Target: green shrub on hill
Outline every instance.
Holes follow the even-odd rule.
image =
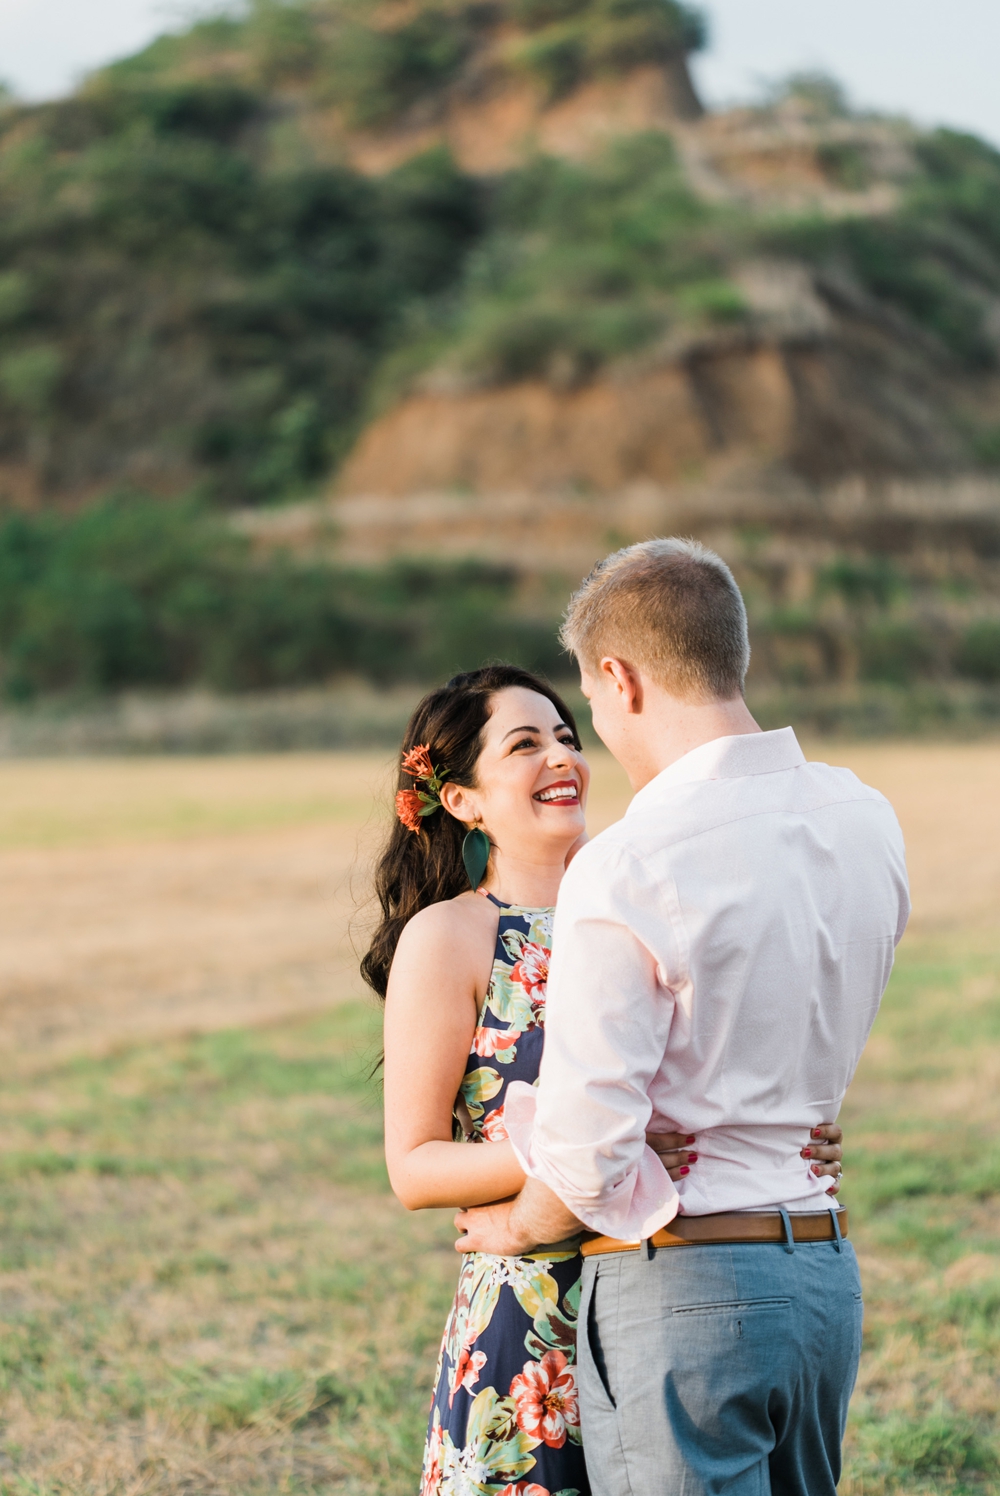
[[[900,311],[937,340],[957,361],[972,369],[995,367],[997,360],[996,336],[990,330],[990,310],[1000,289],[1000,152],[974,137],[942,128],[922,138],[915,147],[919,170],[909,183],[896,213],[785,226],[771,240],[785,250],[802,255],[828,271],[846,273],[856,286]]]
[[[329,98],[346,106],[352,123],[362,128],[382,125],[399,112],[449,82],[464,61],[473,43],[474,29],[467,14],[449,9],[424,7],[399,27],[381,30],[356,21],[345,25],[331,50],[325,68]]]
[[[312,168],[276,176],[261,169],[235,137],[263,100],[230,85],[169,86],[131,80],[32,114],[34,130],[26,143],[0,152],[0,457],[40,460],[51,486],[72,488],[142,463],[188,481],[200,469],[220,498],[256,501],[295,492],[325,473],[351,436],[372,370],[398,334],[410,304],[440,295],[453,282],[481,224],[481,189],[457,172],[446,154],[431,153],[374,182],[346,169]]]
[[[125,493],[73,515],[10,516],[0,524],[0,691],[11,701],[57,691],[107,692],[140,685],[167,686],[201,683],[230,691],[298,684],[357,674],[379,683],[440,678],[494,656],[513,658],[535,668],[556,669],[562,657],[549,616],[535,619],[522,606],[517,575],[509,568],[469,562],[450,564],[405,563],[368,571],[277,558],[257,559],[229,528],[198,507]]]
[[[210,686],[227,693],[311,684],[351,675],[380,685],[435,681],[491,658],[508,658],[559,677],[569,665],[557,642],[557,620],[567,592],[564,579],[526,581],[514,565],[420,560],[361,569],[276,551],[260,554],[218,515],[193,502],[173,503],[125,491],[74,514],[13,514],[0,521],[0,697],[19,702],[54,693],[108,693],[136,687]],[[794,607],[766,601],[750,561],[739,570],[751,600],[752,683],[814,689],[866,681],[899,690],[961,678],[989,687],[1000,681],[1000,619],[984,615],[974,596],[961,612],[953,599],[939,612],[895,567],[844,558],[818,575],[813,596]]]
[[[580,382],[608,362],[663,337],[674,324],[726,322],[744,313],[739,293],[726,280],[734,226],[726,216],[702,203],[687,185],[669,138],[652,132],[615,143],[598,160],[584,165],[542,156],[496,185],[482,238],[472,253],[448,322],[444,355],[438,328],[426,338],[429,356],[473,377],[497,383],[546,374],[563,383]]]
[[[616,73],[644,64],[664,62],[700,49],[706,40],[706,24],[701,13],[673,0],[515,0],[514,17],[529,33],[508,49],[512,61],[541,78],[551,99],[568,92],[588,78]]]

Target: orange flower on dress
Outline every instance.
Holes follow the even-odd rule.
[[[521,984],[534,1007],[545,1001],[551,951],[535,942],[527,941],[523,946],[520,953],[520,958],[511,970],[511,979]]]
[[[438,1496],[443,1478],[442,1449],[443,1441],[440,1414],[435,1412],[433,1425],[429,1433],[425,1451],[420,1496]]]
[[[474,1032],[473,1047],[477,1055],[484,1058],[491,1058],[498,1052],[515,1046],[521,1035],[520,1030],[503,1030],[488,1026],[479,1026]]]
[[[395,799],[395,807],[398,818],[403,825],[412,832],[419,832],[421,828],[421,812],[423,808],[423,802],[416,791],[403,789],[397,792]]]
[[[537,1362],[526,1363],[521,1374],[515,1376],[510,1385],[510,1395],[515,1401],[517,1425],[531,1437],[553,1448],[561,1448],[567,1440],[567,1425],[579,1426],[575,1373],[562,1351],[550,1350]]]
[[[479,1379],[481,1371],[487,1360],[486,1354],[481,1351],[470,1351],[469,1346],[463,1346],[453,1376],[453,1384],[449,1398],[449,1408],[453,1405],[455,1395],[460,1385],[471,1393],[474,1385]]]
[[[417,779],[431,779],[435,777],[435,772],[429,754],[429,745],[417,745],[407,752],[402,759],[402,769]]]
[[[501,1106],[489,1113],[482,1122],[480,1129],[483,1137],[489,1142],[503,1142],[510,1141],[504,1118],[504,1107]]]

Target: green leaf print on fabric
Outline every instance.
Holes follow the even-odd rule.
[[[537,1020],[531,1001],[521,984],[512,982],[509,969],[497,963],[494,968],[486,1005],[499,1021],[523,1032],[533,1027]]]
[[[497,1259],[478,1254],[468,1254],[464,1259],[453,1309],[446,1326],[445,1345],[451,1363],[449,1393],[453,1395],[464,1369],[463,1350],[473,1344],[491,1322],[504,1280],[502,1272],[497,1270]]]
[[[483,1103],[498,1094],[503,1084],[500,1074],[490,1067],[481,1067],[465,1074],[460,1089],[470,1115],[474,1120],[483,1117],[485,1109]]]
[[[510,959],[511,965],[515,965],[519,959],[524,945],[531,938],[530,933],[526,933],[522,930],[511,929],[504,932],[501,937],[502,943]]]
[[[468,1489],[477,1496],[490,1496],[498,1481],[501,1487],[516,1480],[533,1468],[536,1462],[531,1452],[540,1441],[532,1439],[517,1427],[513,1401],[510,1397],[500,1398],[494,1388],[486,1387],[472,1401],[466,1428],[466,1444],[459,1457],[459,1466],[468,1483]],[[445,1467],[445,1477],[450,1473]]]
[[[548,1350],[557,1349],[562,1351],[570,1363],[575,1362],[576,1340],[576,1315],[570,1317],[555,1304],[545,1303],[534,1318],[532,1327],[525,1336],[525,1346],[532,1356],[539,1360]]]
[[[533,1319],[543,1312],[546,1304],[556,1307],[558,1300],[558,1286],[554,1278],[545,1270],[546,1264],[535,1264],[526,1259],[508,1259],[508,1281],[521,1308]]]

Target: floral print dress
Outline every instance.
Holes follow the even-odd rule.
[[[562,1248],[510,1258],[477,1253],[466,1255],[442,1342],[425,1449],[421,1496],[589,1496],[580,1435],[575,1373],[576,1323],[580,1294],[581,1257]],[[543,1042],[545,1003],[553,910],[504,905],[488,894],[500,913],[493,969],[455,1109],[461,1136],[470,1143],[505,1140],[504,1105],[507,1085],[513,1080],[537,1082]]]

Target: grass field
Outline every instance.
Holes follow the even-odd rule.
[[[390,1496],[413,1493],[436,1343],[457,1274],[448,1213],[407,1216],[388,1194],[380,1154],[378,1094],[367,1078],[378,1043],[378,1017],[352,974],[347,917],[380,821],[371,797],[386,780],[379,759],[314,755],[265,759],[0,765],[0,1027],[12,1058],[0,1086],[0,1494],[16,1496],[251,1496],[287,1492]],[[893,796],[909,838],[916,915],[867,1055],[844,1110],[848,1149],[845,1197],[852,1207],[867,1296],[866,1350],[853,1414],[845,1492],[1000,1491],[997,1413],[1000,1324],[1000,748],[879,745],[835,753]],[[625,800],[620,776],[598,761],[593,823],[611,820]]]

